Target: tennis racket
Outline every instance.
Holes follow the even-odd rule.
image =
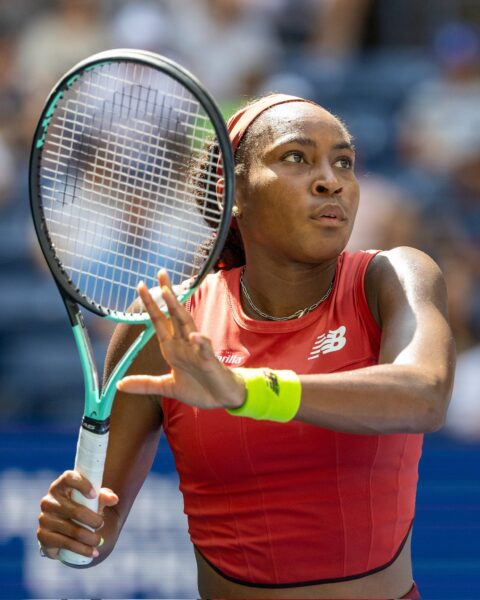
[[[152,53],[136,50],[113,50],[94,55],[78,64],[59,81],[48,97],[35,133],[30,160],[30,198],[33,220],[41,248],[64,301],[81,361],[85,386],[85,403],[74,468],[87,477],[98,493],[101,486],[108,440],[109,418],[118,380],[123,377],[134,359],[154,333],[147,313],[135,301],[137,283],[143,279],[150,288],[159,285],[156,278],[159,268],[167,268],[178,300],[185,303],[217,260],[229,228],[234,188],[234,168],[233,155],[224,121],[212,98],[195,77],[172,61]],[[89,340],[80,307],[113,322],[145,324],[142,331],[120,361],[101,391]],[[88,564],[93,559],[62,549],[60,559],[67,564],[78,565]],[[99,500],[90,500],[74,490],[73,499],[97,512]]]

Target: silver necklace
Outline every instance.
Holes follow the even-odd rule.
[[[325,294],[316,302],[308,307],[297,311],[291,315],[283,317],[276,317],[265,313],[255,305],[247,289],[244,280],[245,267],[243,269],[240,276],[240,284],[242,292],[252,310],[258,315],[267,320],[276,321],[286,321],[302,317],[315,309],[328,298],[333,288],[334,278],[332,280]]]

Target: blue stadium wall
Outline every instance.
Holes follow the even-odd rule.
[[[195,566],[172,457],[163,438],[153,469],[132,510],[117,547],[105,563],[89,570],[69,569],[58,563],[40,557],[35,536],[39,500],[54,477],[72,464],[76,440],[75,432],[41,432],[31,427],[0,432],[0,599],[79,597],[138,598],[197,598]],[[424,599],[480,599],[480,445],[461,445],[437,434],[426,437],[421,467],[413,548],[415,575]]]

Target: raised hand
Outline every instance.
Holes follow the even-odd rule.
[[[171,373],[160,376],[143,375],[127,376],[117,383],[117,387],[121,392],[157,395],[171,397],[190,405],[206,409],[219,408],[234,408],[243,404],[245,397],[245,387],[242,379],[218,361],[213,351],[210,340],[197,331],[195,324],[189,312],[177,300],[166,271],[162,270],[158,276],[162,298],[167,306],[169,318],[164,315],[143,282],[139,284],[138,291],[141,299],[150,316],[162,354],[171,368]]]

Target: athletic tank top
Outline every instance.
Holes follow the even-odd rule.
[[[204,558],[226,578],[246,585],[282,587],[339,581],[356,578],[385,568],[397,557],[408,535],[413,520],[422,434],[363,435],[337,432],[295,421],[284,424],[232,416],[222,409],[204,410],[191,407],[172,399],[163,398],[164,427],[177,466],[192,541]],[[280,322],[254,320],[245,314],[240,303],[239,286],[240,268],[209,275],[191,300],[190,309],[199,331],[210,337],[216,355],[226,366],[263,367],[295,370],[298,374],[339,372],[377,364],[381,333],[368,307],[364,291],[364,275],[374,252],[344,253],[339,257],[333,289],[328,299],[313,311],[298,319]]]

